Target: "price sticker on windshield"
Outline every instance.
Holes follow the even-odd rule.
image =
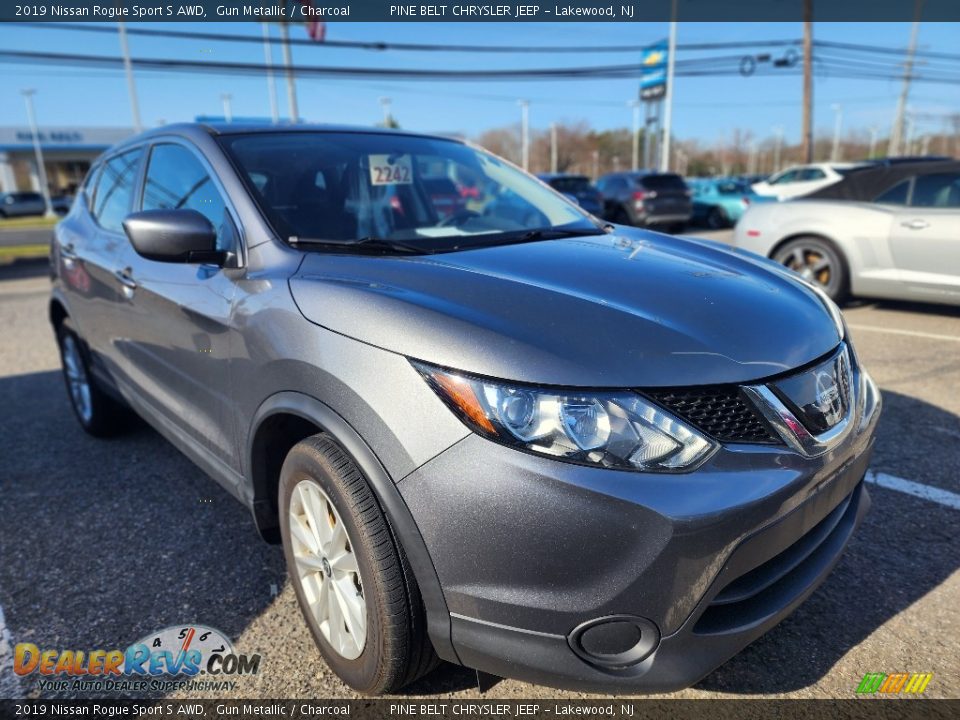
[[[384,185],[412,184],[413,180],[412,164],[411,155],[395,155],[379,154],[369,156],[369,163],[371,179],[371,184],[375,186]]]

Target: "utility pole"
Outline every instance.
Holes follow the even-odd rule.
[[[383,117],[383,126],[388,129],[391,125],[392,113],[391,111],[392,101],[390,97],[382,96],[378,99],[382,109]]]
[[[773,160],[774,167],[773,168],[773,172],[777,172],[780,167],[781,152],[784,130],[784,128],[781,124],[773,128],[775,135],[775,142]]]
[[[523,170],[529,171],[529,102],[526,100],[521,100],[517,102],[521,108],[521,165]]]
[[[901,146],[911,79],[920,21],[924,0],[915,0],[914,15],[904,68],[904,74],[902,90],[899,98],[888,148],[888,156],[895,156],[903,154]]]
[[[117,23],[118,25],[118,30],[130,102],[133,122],[135,131],[138,132],[142,131],[142,125],[133,72],[126,31],[125,23],[121,21]]]
[[[33,97],[36,93],[36,89],[24,89],[20,91],[24,98],[32,137],[37,167],[37,176],[40,187],[39,189],[44,199],[46,216],[53,216],[52,206],[40,140],[39,132],[35,117],[33,103]]]
[[[557,126],[556,122],[552,122],[550,126],[551,150],[551,173],[557,173],[558,169],[558,145]]]
[[[232,94],[228,93],[221,94],[221,98],[223,105],[224,115],[226,123],[233,123],[232,114],[232,107],[231,103],[232,99]]]
[[[902,149],[901,155],[911,155],[914,136],[915,123],[911,115],[907,111],[905,118],[906,130],[906,134]]]
[[[283,56],[285,67],[289,106],[290,122],[296,124],[299,120],[299,115],[296,88],[291,49],[289,42],[289,33],[288,22],[280,23]]]
[[[802,161],[810,164],[813,160],[812,118],[813,96],[812,67],[812,0],[804,0],[803,14],[804,18],[803,57],[803,97],[802,120]]]
[[[840,136],[842,124],[842,105],[838,104],[834,104],[831,106],[835,113],[835,122],[831,154],[831,161],[835,162],[840,160]]]
[[[592,176],[594,181],[598,180],[599,174],[599,156],[600,154],[598,150],[592,150]]]
[[[635,171],[639,170],[639,152],[640,130],[640,119],[641,103],[639,99],[633,99],[626,104],[633,109],[632,118],[632,169]]]
[[[670,165],[670,152],[672,125],[672,112],[675,69],[675,61],[677,38],[677,6],[678,0],[672,0],[671,18],[668,45],[668,59],[664,108],[663,137],[660,154],[660,172],[668,172]]]
[[[264,43],[264,53],[268,91],[271,112],[271,116],[273,124],[279,124],[279,113],[276,92],[276,87],[273,69],[269,23],[263,23],[262,28]]]
[[[869,129],[871,139],[870,140],[868,159],[873,158],[875,154],[878,134],[878,128],[874,126]]]

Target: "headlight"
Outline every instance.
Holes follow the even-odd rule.
[[[575,390],[545,389],[470,377],[418,363],[413,364],[440,397],[466,425],[479,434],[492,440],[534,453],[582,464],[641,471],[664,472],[688,471],[701,463],[718,448],[717,444],[666,411],[634,393],[585,393]]]

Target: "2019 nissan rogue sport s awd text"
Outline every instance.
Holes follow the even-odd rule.
[[[96,163],[53,242],[50,315],[60,346],[69,398],[82,427],[97,437],[120,430],[131,408],[249,507],[261,536],[282,543],[296,597],[325,661],[349,686],[369,694],[394,691],[444,660],[486,672],[561,687],[608,692],[668,691],[692,684],[779,622],[809,595],[832,569],[869,503],[864,481],[880,406],[878,390],[858,360],[837,307],[816,288],[768,260],[711,243],[603,224],[539,181],[487,152],[455,140],[374,129],[230,125],[161,126],[111,149]],[[424,184],[438,177],[471,190],[456,213],[435,207]]]

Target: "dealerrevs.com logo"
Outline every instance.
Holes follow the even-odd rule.
[[[258,673],[261,658],[259,654],[249,655],[237,653],[228,637],[216,629],[199,625],[169,627],[140,639],[125,649],[42,649],[31,643],[17,643],[14,652],[14,672],[19,676],[39,675],[38,688],[44,690],[103,691],[190,690],[234,690],[237,684],[232,678]],[[208,676],[202,681],[196,676]]]
[[[886,695],[909,694],[915,695],[923,693],[933,677],[933,673],[910,673],[905,672],[892,674],[878,673],[866,673],[856,690],[856,694],[869,695],[880,693]]]

